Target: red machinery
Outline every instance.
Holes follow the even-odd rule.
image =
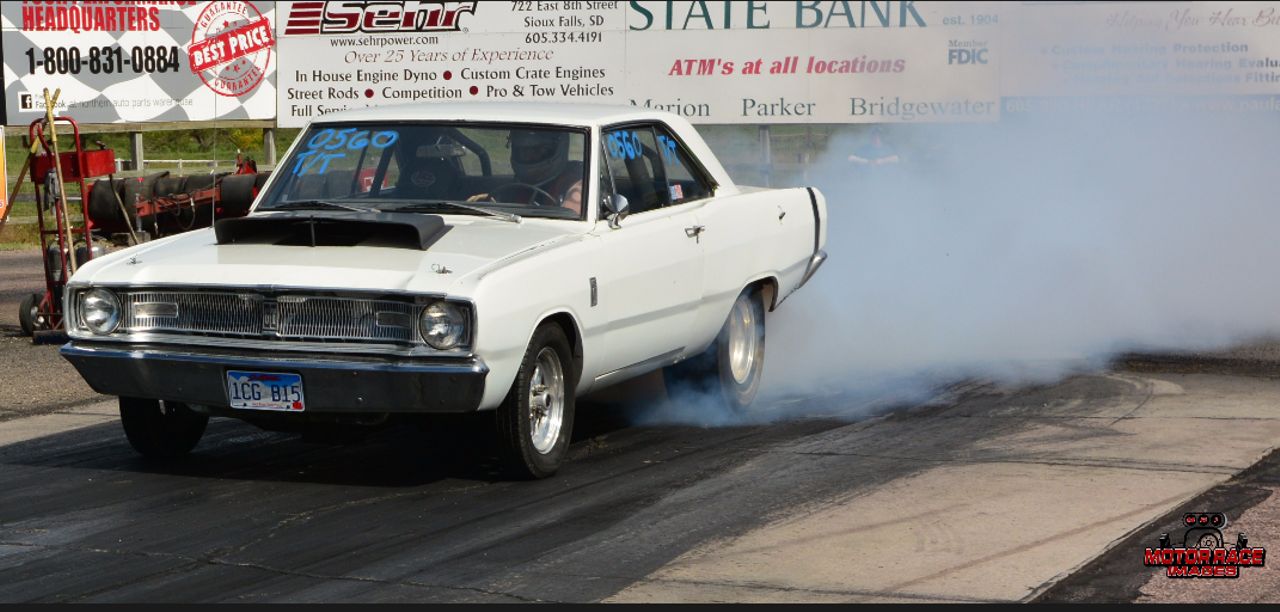
[[[59,116],[49,121],[42,119],[31,122],[29,129],[30,142],[38,143],[39,153],[31,159],[31,174],[37,206],[37,216],[46,284],[44,294],[33,294],[21,305],[20,320],[25,332],[33,332],[37,340],[47,332],[56,336],[62,328],[62,295],[66,282],[78,267],[95,255],[93,245],[85,179],[112,173],[115,167],[114,152],[110,149],[87,151],[83,148],[78,124],[71,117]],[[58,152],[57,125],[64,123],[72,128],[73,151]],[[69,207],[70,202],[77,202],[82,221],[79,227],[74,226]],[[67,196],[64,186],[69,183],[79,186],[79,196]]]
[[[245,160],[238,156],[236,172],[229,173],[183,176],[170,176],[167,171],[136,178],[99,180],[93,186],[90,193],[89,210],[95,230],[103,234],[118,234],[132,231],[145,232],[150,238],[210,226],[215,218],[236,217],[246,214],[258,191],[268,177],[268,173],[259,174],[252,159]]]
[[[46,284],[44,294],[32,294],[21,304],[19,318],[23,331],[37,341],[44,339],[55,341],[63,337],[62,290],[78,266],[102,253],[102,246],[95,246],[92,239],[115,238],[117,243],[134,244],[165,235],[213,225],[215,218],[244,216],[270,173],[258,173],[255,161],[237,156],[237,171],[230,173],[170,177],[168,171],[137,178],[115,179],[115,153],[99,141],[99,150],[84,150],[78,125],[70,117],[55,117],[53,122],[71,125],[75,150],[58,154],[56,129],[46,140],[47,119],[34,121],[28,131],[40,154],[31,156],[30,165],[37,207]],[[79,185],[79,196],[64,197],[57,177],[61,173],[63,183]],[[74,228],[67,203],[76,202],[84,223]],[[94,182],[91,189],[86,186],[86,179],[107,176]]]

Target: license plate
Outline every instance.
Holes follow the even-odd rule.
[[[240,409],[301,412],[305,408],[301,376],[297,374],[232,371],[227,371],[228,396],[231,408]]]

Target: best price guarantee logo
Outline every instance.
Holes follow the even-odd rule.
[[[192,72],[198,75],[207,86],[218,94],[230,97],[238,97],[252,91],[261,83],[268,71],[274,42],[269,21],[252,3],[237,1],[213,1],[201,12],[194,25],[188,56]]]

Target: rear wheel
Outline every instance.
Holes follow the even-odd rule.
[[[157,180],[154,190],[154,194],[158,197],[162,197],[185,192],[186,176],[166,176]]]
[[[765,316],[761,293],[753,288],[747,288],[735,300],[728,317],[715,341],[701,354],[663,370],[668,396],[676,397],[687,394],[713,398],[735,411],[746,409],[753,401],[759,389],[763,369],[765,346]]]
[[[183,185],[183,191],[188,193],[206,189],[213,187],[220,176],[213,174],[195,174],[187,176]]]
[[[126,180],[100,179],[94,182],[90,190],[89,212],[92,220],[99,225],[122,221],[119,203],[116,196],[124,197],[122,194]]]
[[[253,202],[255,195],[257,177],[253,175],[229,175],[221,179],[218,205],[224,209],[224,213],[233,216],[241,216],[246,213]]]
[[[496,412],[497,425],[506,466],[513,476],[520,478],[543,478],[553,475],[563,462],[571,439],[574,416],[577,376],[569,342],[562,329],[556,324],[545,324],[536,330],[525,354],[515,381],[505,400]]]
[[[122,424],[130,444],[137,452],[150,459],[171,459],[185,455],[196,446],[204,433],[209,416],[194,412],[185,404],[161,400],[121,397],[119,401]]]
[[[24,298],[20,304],[19,317],[20,328],[24,336],[32,336],[36,328],[39,324],[39,307],[43,297],[41,294],[33,293]]]

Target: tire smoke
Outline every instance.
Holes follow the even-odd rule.
[[[765,390],[775,395],[833,392],[860,394],[880,388],[884,400],[926,397],[939,382],[978,377],[1011,384],[1048,382],[1079,371],[1104,368],[1116,355],[1127,352],[1181,352],[1219,349],[1280,334],[1280,283],[1274,276],[1280,260],[1280,122],[1272,114],[1216,111],[1211,107],[1154,108],[1148,103],[1137,108],[1074,110],[1008,117],[996,124],[934,127],[927,131],[932,156],[884,166],[853,167],[846,161],[854,142],[834,138],[810,180],[828,196],[830,262],[770,317]],[[783,410],[772,418],[799,416]]]

